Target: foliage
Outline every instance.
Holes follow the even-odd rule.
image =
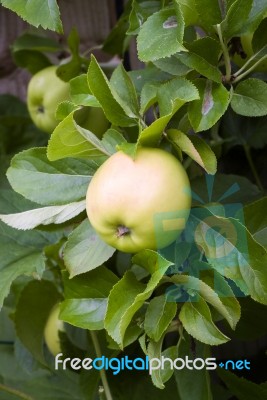
[[[55,114],[60,121],[47,142],[46,136],[32,125],[25,107],[18,99],[6,95],[0,97],[0,150],[1,154],[0,179],[0,296],[2,325],[0,335],[0,399],[12,399],[18,390],[21,398],[86,399],[102,399],[100,377],[110,400],[105,375],[94,372],[55,371],[52,360],[43,342],[42,334],[48,314],[56,302],[61,301],[61,318],[68,326],[62,345],[64,354],[99,356],[99,351],[108,356],[171,357],[210,357],[214,347],[235,338],[250,339],[266,333],[266,325],[253,327],[253,316],[263,318],[267,303],[267,254],[266,183],[261,172],[266,166],[267,71],[257,72],[257,66],[266,60],[267,8],[265,1],[227,0],[216,2],[209,0],[129,0],[121,17],[103,45],[105,51],[123,56],[131,39],[136,41],[139,60],[143,62],[143,69],[127,71],[122,62],[109,75],[92,53],[89,58],[79,53],[79,34],[73,29],[68,39],[70,57],[57,68],[59,78],[70,82],[70,100],[60,104]],[[139,146],[160,147],[175,154],[182,162],[189,175],[192,187],[192,211],[182,236],[169,247],[157,252],[148,249],[130,256],[117,252],[101,240],[94,231],[84,212],[86,189],[97,168],[111,155],[120,149],[133,156]],[[266,398],[266,385],[251,382],[217,366],[218,376],[228,389],[213,382],[206,370],[154,371],[150,379],[140,371],[127,375],[125,371],[117,378],[108,370],[107,376],[114,399],[161,398],[201,400],[230,398],[229,390],[240,400]],[[51,63],[50,55],[61,51],[61,46],[43,35],[27,33],[14,42],[12,50],[16,63],[34,73]],[[2,6],[9,8],[31,24],[62,33],[63,29],[56,0],[33,1],[1,0]],[[111,125],[101,139],[79,124],[79,110],[89,111],[89,107],[101,107]],[[247,34],[253,35],[253,53],[242,67],[235,64],[235,56],[242,53],[241,38]],[[242,151],[242,168],[237,169],[238,160],[230,159]],[[188,9],[192,10],[193,19],[188,18]],[[47,302],[37,296],[47,296]]]

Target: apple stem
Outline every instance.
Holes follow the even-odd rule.
[[[118,226],[117,229],[117,237],[121,237],[129,234],[130,233],[130,229],[126,227],[121,225],[122,226]]]

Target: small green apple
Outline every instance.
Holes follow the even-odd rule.
[[[55,113],[58,105],[61,102],[69,99],[69,84],[61,80],[56,74],[57,66],[52,65],[36,73],[31,79],[28,86],[27,97],[27,104],[30,115],[35,125],[44,132],[52,133],[59,122],[55,117]]]
[[[44,338],[47,346],[50,352],[55,356],[59,353],[63,352],[62,351],[60,343],[59,333],[60,331],[65,332],[64,323],[63,321],[59,319],[60,308],[60,304],[56,304],[51,311],[47,320],[44,332]]]
[[[149,148],[139,148],[134,159],[120,151],[114,154],[102,164],[93,177],[89,185],[86,198],[86,208],[88,217],[95,230],[106,243],[123,252],[134,253],[144,249],[158,249],[163,248],[175,241],[185,226],[189,214],[191,202],[190,184],[186,173],[180,162],[171,154],[161,149]]]

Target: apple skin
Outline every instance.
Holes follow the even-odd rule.
[[[41,130],[51,134],[59,122],[55,117],[55,113],[58,105],[61,101],[69,100],[69,84],[57,77],[56,72],[57,66],[53,65],[43,69],[35,74],[31,79],[28,86],[27,97],[27,104],[30,115],[35,125]]]
[[[47,346],[50,352],[55,356],[59,353],[63,352],[62,351],[60,343],[59,332],[60,331],[64,332],[65,331],[64,327],[64,323],[63,321],[59,319],[60,308],[60,304],[56,304],[52,309],[47,320],[44,332],[44,338]]]
[[[133,253],[146,249],[161,249],[175,241],[185,226],[190,211],[191,201],[190,184],[186,173],[180,162],[172,155],[164,150],[151,148],[139,148],[134,159],[120,151],[114,154],[102,164],[93,177],[88,187],[86,199],[86,208],[88,217],[95,230],[106,243],[123,252]]]

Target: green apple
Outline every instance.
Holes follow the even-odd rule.
[[[75,115],[75,119],[76,119],[79,125],[95,134],[98,138],[102,138],[107,129],[110,127],[110,123],[107,119],[101,107],[84,107],[83,109],[76,111]]]
[[[185,226],[189,214],[191,202],[190,184],[186,173],[180,162],[171,154],[161,149],[149,148],[139,148],[134,159],[120,151],[114,154],[102,164],[93,177],[89,185],[86,198],[86,208],[88,217],[95,230],[106,243],[123,252],[134,253],[144,249],[158,249],[163,248],[175,241]]]
[[[59,333],[60,331],[65,332],[64,326],[64,322],[63,321],[59,319],[60,308],[60,304],[56,304],[51,311],[47,320],[44,332],[44,338],[47,346],[50,352],[55,356],[59,353],[61,353],[62,352],[60,342]]]
[[[56,74],[57,66],[52,65],[36,73],[31,79],[28,86],[27,97],[27,104],[30,115],[35,125],[44,132],[52,133],[59,122],[55,117],[55,113],[58,105],[61,102],[69,99],[69,84],[61,80]]]

